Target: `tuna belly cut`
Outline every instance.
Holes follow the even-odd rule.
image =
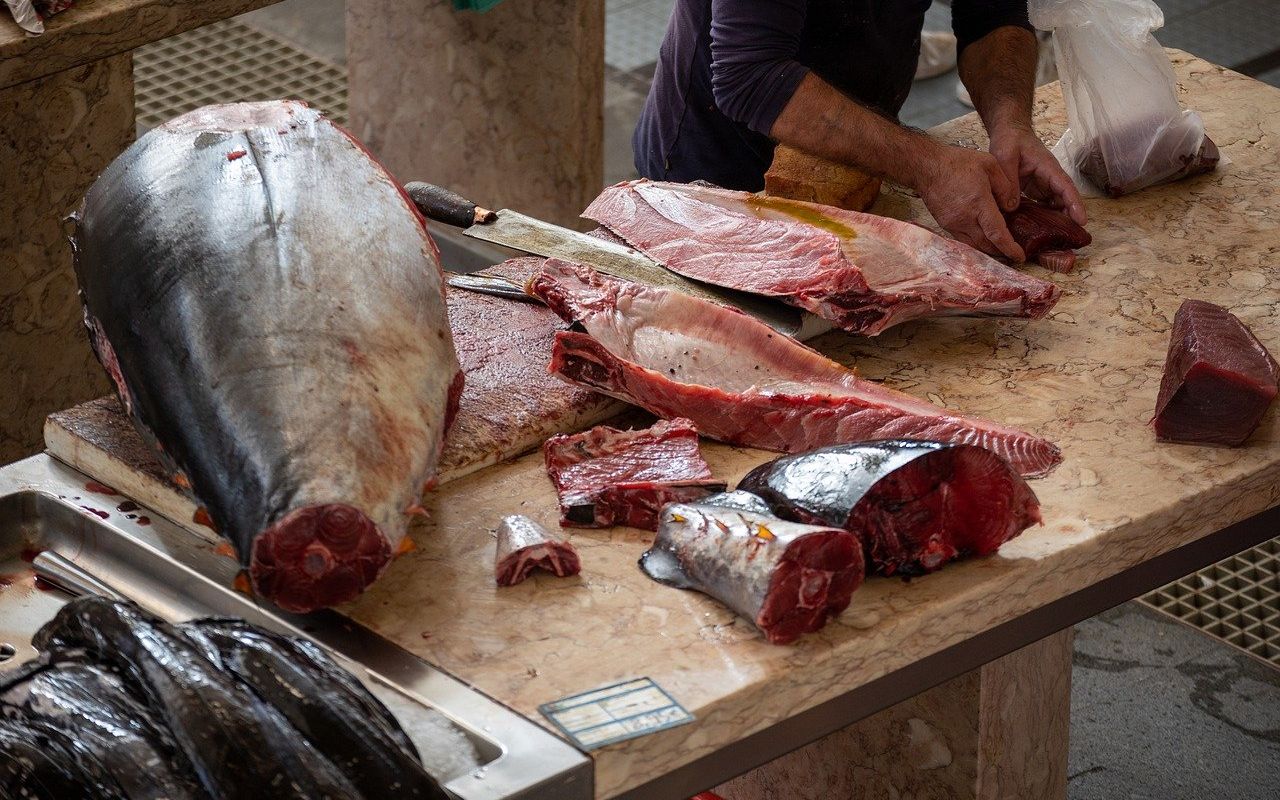
[[[673,503],[663,509],[654,546],[641,557],[641,568],[652,578],[664,584],[707,593],[753,623],[774,644],[789,644],[805,633],[817,631],[846,608],[865,573],[858,537],[838,528],[789,522],[754,509],[734,498],[735,493],[714,496],[696,504]]]
[[[716,480],[699,452],[697,430],[687,418],[659,422],[649,429],[625,431],[601,425],[583,433],[552,436],[544,444],[543,451],[547,470],[560,498],[561,525],[575,527],[605,527],[623,525],[656,531],[659,510],[670,502],[692,502],[725,489],[725,482]]]
[[[1006,463],[989,451],[966,445],[950,446],[930,442],[891,441],[835,446],[777,459],[755,469],[739,483],[738,489],[760,496],[778,516],[806,523],[837,525],[860,535],[865,547],[868,570],[884,575],[928,573],[959,557],[988,555],[1040,519],[1039,502],[1024,480]]]
[[[139,427],[172,467],[183,472],[219,530],[234,545],[259,594],[290,611],[303,612],[352,599],[380,574],[406,532],[406,510],[435,474],[442,438],[462,384],[444,303],[438,253],[417,213],[392,177],[349,135],[300,102],[263,102],[201,108],[150,131],[113,162],[86,194],[75,235],[76,270],[95,349]]]
[[[582,214],[623,238],[626,242],[673,271],[699,281],[779,299],[827,319],[846,330],[872,335],[894,325],[920,317],[959,315],[1043,317],[1056,302],[1060,291],[1054,284],[1017,271],[968,246],[915,225],[889,218],[803,202],[702,186],[638,180],[608,187]]]
[[[557,333],[550,369],[562,377],[632,403],[664,418],[688,417],[702,435],[726,442],[782,452],[797,452],[837,443],[890,439],[912,439],[979,446],[993,451],[1025,476],[1044,475],[1060,461],[1059,448],[1042,438],[996,423],[961,415],[860,378],[851,370],[778,333],[745,314],[670,290],[640,286],[599,274],[590,268],[553,259],[532,279],[529,290],[582,330]]]
[[[1186,300],[1176,314],[1154,419],[1155,433],[1160,440],[1185,443],[1240,446],[1251,436],[1276,396],[1280,367],[1263,345],[1241,321],[1225,309],[1204,301]]]

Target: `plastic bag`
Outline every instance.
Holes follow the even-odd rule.
[[[1150,32],[1163,26],[1163,13],[1152,0],[1029,0],[1029,15],[1034,27],[1052,31],[1057,64],[1067,108],[1069,128],[1053,151],[1069,174],[1086,176],[1103,192],[1115,198],[1149,186],[1212,170],[1220,160],[1217,147],[1205,133],[1199,114],[1181,109],[1176,96],[1176,81],[1169,59]]]
[[[4,0],[18,25],[30,36],[41,35],[44,31],[43,22],[34,7],[32,0]]]

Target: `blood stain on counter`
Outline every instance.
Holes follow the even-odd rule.
[[[85,484],[85,490],[98,494],[113,496],[120,494],[113,488],[95,481],[90,481]]]
[[[122,512],[134,512],[139,510],[139,505],[129,499],[117,505],[117,511]]]

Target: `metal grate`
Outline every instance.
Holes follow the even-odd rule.
[[[227,19],[135,50],[134,66],[137,124],[149,129],[179,114],[212,103],[289,98],[301,99],[323,111],[341,125],[347,121],[347,90],[344,70],[301,51],[292,46],[235,20]]]
[[[1280,665],[1280,538],[1276,538],[1185,577],[1140,598],[1146,604],[1274,664]]]

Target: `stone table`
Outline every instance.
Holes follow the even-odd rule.
[[[8,462],[39,449],[41,422],[47,413],[99,395],[109,387],[92,356],[82,326],[64,220],[100,171],[133,140],[135,131],[131,49],[279,0],[89,0],[49,19],[44,36],[28,37],[6,12],[0,14],[0,195],[5,201],[0,227],[0,379],[7,389],[0,399],[0,462]]]
[[[1233,309],[1272,351],[1280,354],[1280,162],[1280,91],[1187,55],[1173,53],[1182,100],[1203,113],[1207,128],[1231,162],[1217,172],[1122,199],[1087,201],[1094,242],[1073,274],[1055,276],[1065,294],[1049,318],[1037,321],[941,319],[907,323],[871,340],[835,332],[812,342],[820,350],[899,390],[1043,435],[1061,445],[1065,462],[1034,485],[1046,520],[987,558],[969,560],[917,579],[871,578],[841,617],[792,646],[771,646],[734,614],[706,596],[658,586],[635,568],[652,535],[627,528],[571,532],[584,568],[573,580],[539,576],[508,590],[492,585],[493,531],[501,515],[521,512],[554,527],[557,505],[539,453],[516,458],[448,483],[426,498],[430,519],[412,530],[417,546],[344,613],[543,725],[538,705],[628,679],[650,676],[697,717],[693,723],[594,751],[596,797],[683,798],[802,748],[725,787],[731,800],[771,797],[828,798],[856,785],[860,797],[988,798],[1064,796],[1072,624],[1274,534],[1280,519],[1280,423],[1274,410],[1246,446],[1233,450],[1156,443],[1149,426],[1173,317],[1184,297],[1207,299]],[[706,442],[703,451],[715,474],[732,482],[772,454]],[[114,463],[89,442],[65,443],[53,453],[109,485],[128,476],[87,466]],[[1040,91],[1035,112],[1041,136],[1055,140],[1066,124],[1057,85]],[[977,118],[973,114],[932,131],[948,141],[985,144]],[[928,221],[918,198],[892,191],[880,200],[881,213]],[[200,535],[209,533],[187,519],[175,519]],[[155,482],[150,496],[175,490]]]

